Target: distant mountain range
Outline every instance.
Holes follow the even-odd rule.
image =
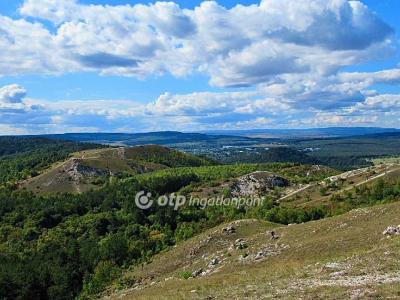
[[[259,142],[265,140],[256,138],[244,137],[229,135],[211,135],[200,133],[186,133],[170,131],[165,131],[163,132],[133,133],[134,134],[120,133],[69,133],[63,134],[43,135],[41,137],[82,142],[89,142],[116,145],[122,145],[131,146],[148,144],[167,145],[171,146],[175,145],[192,144],[206,144],[210,145],[229,144],[249,144]]]
[[[207,146],[235,145],[250,146],[254,144],[261,143],[280,142],[285,143],[289,140],[298,139],[333,138],[337,138],[355,136],[367,136],[365,135],[400,133],[400,129],[390,128],[362,127],[333,127],[331,128],[293,129],[264,129],[242,130],[221,130],[196,133],[192,132],[184,132],[170,131],[139,133],[71,133],[60,134],[42,135],[42,137],[73,141],[99,143],[113,145],[133,146],[147,144],[153,144],[183,147],[200,146],[209,145]]]
[[[255,137],[278,138],[304,138],[311,137],[309,138],[328,137],[345,137],[352,136],[376,134],[392,132],[400,132],[400,129],[392,128],[368,127],[331,127],[327,128],[321,128],[299,129],[261,129],[239,130],[223,130],[205,131],[201,133],[212,135],[225,135],[240,136]]]

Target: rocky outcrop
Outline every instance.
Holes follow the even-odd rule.
[[[203,268],[199,268],[201,269],[198,269],[192,272],[191,277],[194,278],[198,277],[199,276],[203,273]]]
[[[236,241],[235,239],[234,245],[233,245],[236,250],[239,250],[247,248],[248,246],[247,242],[243,239],[237,239]]]
[[[235,183],[231,187],[231,194],[235,197],[239,197],[260,196],[267,193],[271,191],[276,187],[284,187],[289,186],[289,181],[282,177],[263,171],[259,171],[248,174],[237,179]]]
[[[400,225],[396,226],[389,226],[384,230],[383,235],[399,235],[400,233]]]
[[[75,181],[78,181],[86,177],[91,177],[109,175],[109,171],[102,169],[90,167],[83,164],[83,160],[81,159],[72,159],[66,164],[65,169],[66,173]]]
[[[228,226],[223,228],[222,231],[225,234],[232,234],[236,233],[236,228],[234,226],[230,225]]]

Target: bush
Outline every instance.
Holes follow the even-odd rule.
[[[120,275],[120,269],[116,265],[111,262],[107,261],[101,261],[96,267],[94,271],[93,275],[89,275],[84,281],[82,295],[77,299],[87,299],[89,295],[94,295],[101,292],[101,291],[115,279]]]
[[[192,272],[188,271],[184,271],[180,273],[180,277],[184,279],[190,279],[188,278],[192,277]]]

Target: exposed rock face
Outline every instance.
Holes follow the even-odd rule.
[[[258,171],[259,172],[254,172],[238,178],[236,182],[232,185],[231,190],[232,195],[236,197],[260,196],[269,192],[275,187],[284,187],[289,186],[289,181],[282,177],[277,176],[268,172]]]
[[[72,159],[65,167],[66,172],[74,181],[78,181],[85,177],[89,177],[98,176],[108,175],[109,173],[107,170],[95,168],[90,167],[83,164],[81,159]]]
[[[399,235],[400,233],[400,225],[398,226],[391,226],[387,227],[383,233],[385,235]]]

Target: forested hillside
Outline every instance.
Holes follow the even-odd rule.
[[[394,177],[358,187],[351,193],[346,189],[353,184],[343,185],[345,193],[341,193],[341,181],[333,182],[324,189],[321,183],[327,177],[339,174],[336,170],[324,166],[293,163],[272,163],[219,165],[212,161],[159,146],[146,146],[126,148],[91,149],[104,147],[99,145],[41,139],[0,138],[5,142],[1,145],[0,222],[0,299],[88,299],[101,292],[111,284],[116,288],[129,287],[134,283],[120,276],[128,269],[149,262],[154,255],[207,229],[228,221],[245,218],[255,218],[282,224],[307,222],[342,213],[354,208],[399,200],[400,185]],[[257,171],[280,176],[288,181],[291,187],[273,189],[270,194],[266,193],[264,202],[257,206],[215,206],[185,205],[176,211],[172,206],[160,206],[155,204],[146,210],[139,209],[135,203],[136,194],[141,191],[150,192],[153,198],[170,193],[175,193],[189,197],[206,189],[215,196],[231,196],[231,183],[239,177]],[[29,176],[35,176],[53,163],[57,162],[50,170],[57,170],[71,161],[74,167],[72,171],[79,179],[84,172],[92,174],[96,170],[107,169],[106,179],[95,189],[79,190],[79,193],[51,193],[46,195],[27,191],[22,184],[12,183]],[[280,161],[308,159],[304,153],[292,149],[276,150],[262,159]],[[318,195],[299,196],[292,193],[313,183],[324,196],[323,201],[318,201]],[[68,171],[61,168],[58,173],[47,170],[33,179],[47,177],[53,183],[63,176],[71,177]],[[281,201],[283,194],[293,194],[292,199]],[[28,181],[35,191],[38,181]],[[73,152],[73,157],[63,162],[59,162],[70,157]],[[252,161],[253,157],[247,156],[247,161]],[[370,176],[374,176],[372,169]]]
[[[370,166],[372,165],[370,161],[371,158],[390,156],[400,156],[400,132],[389,132],[387,133],[375,134],[338,138],[312,139],[296,140],[289,143],[298,150],[307,149],[312,149],[314,150],[307,153],[311,158],[320,161],[323,165],[328,165],[336,169],[347,170]]]
[[[234,163],[238,162],[243,163],[259,163],[282,162],[286,162],[308,164],[315,164],[322,163],[317,159],[313,158],[302,152],[290,147],[276,147],[272,148],[264,149],[262,148],[251,151],[243,151],[237,152],[225,158],[223,161],[227,163]]]
[[[32,137],[33,138],[19,137],[0,137],[0,184],[5,183],[10,181],[13,182],[32,176],[36,176],[39,172],[53,163],[65,159],[72,153],[83,150],[104,147],[100,145],[80,143],[66,141]]]
[[[126,159],[133,159],[137,161],[141,161],[160,164],[164,165],[168,167],[202,166],[207,165],[216,164],[216,162],[211,161],[211,160],[192,155],[187,154],[179,151],[156,145],[148,145],[144,146],[139,146],[128,148],[126,148],[125,155]]]
[[[100,292],[113,281],[115,285],[123,287],[133,283],[117,279],[128,266],[140,264],[149,260],[156,253],[209,228],[230,220],[253,217],[284,224],[309,221],[344,212],[356,207],[397,200],[400,193],[400,186],[396,182],[382,181],[371,187],[364,187],[349,198],[332,198],[330,203],[309,207],[293,207],[288,203],[280,204],[268,198],[261,207],[212,206],[201,209],[197,206],[184,206],[178,211],[169,206],[162,207],[155,205],[146,211],[135,207],[135,194],[144,189],[155,195],[177,191],[192,183],[221,179],[246,173],[254,168],[280,172],[294,181],[300,170],[294,164],[273,164],[261,166],[220,166],[193,168],[183,168],[184,172],[162,171],[109,184],[97,191],[91,191],[79,195],[63,194],[45,197],[11,187],[0,188],[0,292],[0,298],[9,299],[72,299],[77,296],[83,299]]]

